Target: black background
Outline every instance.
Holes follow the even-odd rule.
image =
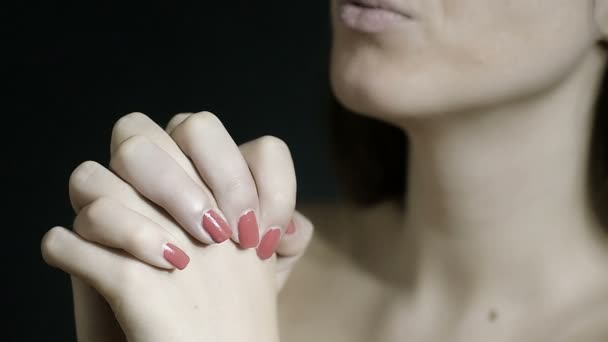
[[[5,144],[5,190],[4,220],[4,286],[9,285],[3,300],[12,328],[0,340],[35,341],[75,341],[71,296],[68,276],[43,264],[38,245],[44,232],[56,225],[70,225],[73,217],[68,198],[67,183],[70,172],[81,162],[92,159],[107,165],[112,124],[122,115],[141,110],[163,126],[174,113],[209,110],[217,114],[239,144],[267,133],[284,139],[291,148],[298,176],[299,202],[333,198],[335,187],[328,149],[327,118],[329,91],[327,67],[330,39],[327,1],[202,1],[187,4],[167,2],[138,5],[107,1],[102,3],[25,3],[9,15],[3,52],[8,68],[3,73],[7,87],[3,117]]]

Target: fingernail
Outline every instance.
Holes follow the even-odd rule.
[[[180,270],[183,270],[189,263],[190,259],[185,252],[176,246],[170,243],[166,243],[164,247],[163,255],[166,260],[174,266]]]
[[[291,235],[295,234],[296,230],[295,224],[293,220],[291,220],[288,225],[286,230],[286,234]]]
[[[216,243],[220,243],[226,240],[231,237],[232,231],[229,226],[218,213],[213,210],[208,210],[203,216],[202,225],[204,229],[208,232],[211,237]]]
[[[281,233],[280,229],[274,228],[268,231],[263,237],[257,250],[257,253],[260,258],[264,260],[270,258],[274,253],[278,245],[280,239]]]
[[[257,246],[259,241],[259,229],[255,213],[254,211],[250,211],[245,214],[241,216],[238,223],[239,239],[241,248],[252,248]]]

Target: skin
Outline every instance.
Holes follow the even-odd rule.
[[[312,235],[312,224],[293,209],[295,198],[295,181],[290,154],[284,143],[273,137],[263,137],[237,147],[214,114],[204,112],[191,115],[177,115],[169,124],[166,132],[142,113],[129,114],[118,121],[113,129],[111,171],[96,162],[86,162],[75,169],[70,178],[70,198],[77,214],[73,231],[60,227],[51,228],[42,241],[43,256],[49,264],[60,268],[72,275],[78,339],[85,341],[129,340],[134,341],[198,340],[203,339],[228,341],[247,340],[277,340],[276,319],[276,292],[283,286],[292,266],[301,255]],[[254,193],[260,219],[260,227],[288,226],[291,219],[298,228],[294,233],[284,235],[276,251],[278,257],[263,262],[253,248],[245,249],[229,241],[204,247],[208,241],[205,236],[187,228],[188,219],[193,215],[186,209],[195,208],[202,216],[202,207],[219,197],[230,198],[250,191]],[[190,256],[190,262],[184,270],[177,270],[162,257],[164,242],[176,244]],[[243,189],[235,186],[225,189],[234,193],[222,193],[221,187],[198,174],[221,174],[226,180],[237,181],[240,164],[246,168],[245,180],[253,178],[251,190],[243,180]],[[220,163],[205,159],[209,152],[203,149],[224,150],[223,156],[235,164],[227,170],[219,167]],[[235,203],[220,204],[215,207],[222,212],[230,212],[230,206],[243,203],[240,197]],[[272,171],[281,166],[279,175]],[[188,146],[203,147],[195,151]],[[204,139],[198,132],[206,132]]]
[[[332,54],[332,85],[340,101],[354,111],[393,123],[404,130],[410,139],[407,206],[406,212],[391,207],[354,215],[369,217],[370,227],[360,223],[347,234],[334,233],[333,243],[345,246],[346,261],[337,261],[336,271],[342,277],[324,281],[349,289],[363,305],[347,308],[343,324],[354,328],[340,335],[328,326],[333,341],[489,341],[536,341],[570,337],[572,341],[608,340],[608,261],[605,234],[590,209],[586,189],[587,162],[594,100],[607,57],[597,43],[605,36],[605,3],[601,1],[426,1],[400,2],[412,6],[413,20],[388,32],[368,34],[348,29],[340,22],[334,1],[334,42]],[[349,303],[348,294],[315,311],[329,310],[328,316],[337,317],[336,301]],[[365,275],[347,260],[357,260],[372,276]],[[285,309],[296,323],[306,318]],[[292,305],[303,304],[292,298]],[[327,229],[317,223],[319,231]]]
[[[277,321],[283,340],[374,341],[605,341],[608,337],[608,249],[603,229],[591,211],[586,189],[587,159],[594,101],[607,56],[597,43],[607,36],[608,2],[603,0],[483,1],[479,0],[409,2],[413,19],[389,31],[375,34],[352,31],[339,21],[337,1],[332,2],[334,29],[331,72],[333,90],[343,104],[353,110],[391,123],[403,129],[410,139],[407,212],[388,203],[369,209],[324,205],[301,209],[325,233],[312,241],[309,251],[295,270],[281,294],[278,314],[271,309],[275,292],[264,288],[276,271],[266,263],[245,256],[225,243],[216,254],[199,252],[196,245],[186,246],[193,260],[207,269],[196,269],[199,278],[172,277],[171,283],[184,287],[173,294],[156,270],[143,272],[146,286],[171,292],[172,303],[208,301],[201,283],[216,289],[230,283],[235,293],[255,293],[241,286],[245,282],[260,292],[241,298],[241,308],[228,302],[205,307],[202,320],[151,315],[162,313],[168,303],[146,296],[147,302],[134,300],[117,319],[131,340],[148,333],[157,321],[184,332],[211,317],[222,324],[247,324],[242,336],[212,336],[222,341],[251,340],[253,331],[268,340],[275,338]],[[92,272],[92,265],[71,265],[62,253],[61,238],[78,236],[57,229],[42,245],[49,262],[89,282],[106,298],[114,311],[124,307],[111,300],[122,289],[104,292],[104,285],[113,289],[109,276]],[[244,307],[260,308],[253,321],[234,316]],[[216,265],[227,260],[253,272],[234,273]],[[159,215],[154,220],[182,237],[187,233],[175,224],[163,223]],[[224,330],[191,331],[191,336]],[[194,280],[199,291],[187,291]],[[284,226],[290,215],[285,213],[280,220]],[[170,312],[187,310],[175,305]],[[121,202],[127,207],[135,197]],[[189,139],[173,139],[185,145]],[[145,131],[141,136],[156,136]]]

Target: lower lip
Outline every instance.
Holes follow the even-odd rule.
[[[345,26],[355,30],[367,33],[378,33],[390,30],[410,19],[408,17],[400,13],[384,9],[376,8],[369,8],[360,6],[350,3],[345,3],[340,6],[340,17]]]

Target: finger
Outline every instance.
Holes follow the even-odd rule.
[[[161,210],[160,210],[146,199],[141,197],[133,187],[125,182],[105,167],[93,161],[87,161],[78,166],[72,173],[70,177],[69,186],[70,198],[75,211],[78,215],[85,208],[101,198],[109,199],[118,203],[132,211],[136,212],[154,222],[165,230],[171,236],[183,241],[185,237],[183,230],[175,224],[173,220]]]
[[[164,150],[178,163],[191,178],[196,183],[200,185],[210,196],[210,192],[206,188],[191,161],[183,153],[172,138],[159,126],[151,119],[147,116],[141,113],[136,112],[124,116],[117,121],[112,129],[111,150],[113,154],[123,142],[132,137],[138,135],[144,136]]]
[[[289,149],[283,141],[275,137],[265,136],[241,145],[240,150],[254,178],[257,189],[260,205],[260,225],[263,231],[263,235],[257,250],[259,256],[263,259],[271,258],[277,248],[282,234],[285,230],[294,213],[296,198],[296,178],[293,163]]]
[[[69,192],[71,203],[77,215],[82,208],[88,205],[100,197],[107,197],[121,203],[125,206],[146,216],[163,225],[172,223],[169,219],[155,208],[147,199],[141,197],[133,187],[125,182],[99,163],[92,161],[86,161],[79,165],[72,173],[69,180]]]
[[[122,178],[134,187],[137,191],[150,200],[163,208],[187,231],[198,240],[207,244],[224,242],[233,234],[216,205],[214,200],[205,193],[202,188],[191,179],[179,164],[164,151],[145,137],[141,136],[133,136],[122,143],[116,150],[110,163],[111,168]]]
[[[110,197],[123,203],[127,203],[132,204],[144,201],[131,186],[115,175],[99,163],[92,161],[85,161],[78,166],[71,174],[69,180],[69,195],[72,206],[77,215],[81,209],[100,197]],[[142,209],[140,205],[137,209]]]
[[[175,128],[190,116],[194,113],[180,113],[175,115],[170,119],[170,120],[166,126],[165,131],[169,134],[171,134]]]
[[[95,288],[103,295],[113,293],[115,281],[108,281],[114,279],[118,276],[119,265],[121,261],[121,256],[116,252],[87,241],[80,237],[75,233],[63,227],[54,227],[45,234],[41,243],[41,249],[43,258],[47,264],[61,269],[66,272],[83,280]]]
[[[126,115],[116,122],[112,131],[112,138],[111,149],[114,154],[120,145],[133,136],[141,135],[145,137],[162,149],[176,161],[195,183],[199,185],[205,194],[206,198],[213,198],[211,192],[201,178],[190,160],[183,153],[172,138],[159,126],[152,120],[144,114],[136,112]],[[188,114],[179,114],[170,121],[169,126],[178,124],[181,119]],[[203,236],[199,240],[207,243],[211,243],[210,239]]]
[[[304,216],[296,211],[293,218],[289,224],[285,233],[279,243],[277,250],[277,281],[279,290],[283,287],[295,265],[304,254],[312,239],[314,231],[314,225]]]
[[[133,187],[125,182],[105,167],[93,161],[88,161],[83,163],[75,169],[70,177],[69,186],[70,199],[77,215],[84,208],[99,198],[105,197],[120,203],[124,206],[147,217],[161,226],[173,236],[179,237],[181,242],[187,238],[186,232],[180,227],[175,222],[166,212],[147,199],[142,197]]]
[[[255,183],[248,166],[235,143],[217,117],[211,113],[203,112],[189,116],[176,126],[171,135],[184,153],[193,160],[195,166],[209,188],[231,227],[236,227],[234,240],[240,244],[241,248],[251,248],[257,246],[259,241],[258,210],[258,196]]]
[[[74,221],[74,230],[82,237],[89,241],[98,243],[104,246],[123,250],[138,259],[154,266],[167,269],[177,268],[181,270],[185,268],[189,262],[189,258],[185,252],[179,248],[175,238],[171,236],[168,232],[148,218],[106,197],[101,197],[82,209]]]
[[[307,218],[297,211],[294,214],[293,218],[289,224],[287,229],[280,242],[276,251],[279,257],[287,257],[300,256],[304,253],[312,238],[314,231],[314,226]]]

